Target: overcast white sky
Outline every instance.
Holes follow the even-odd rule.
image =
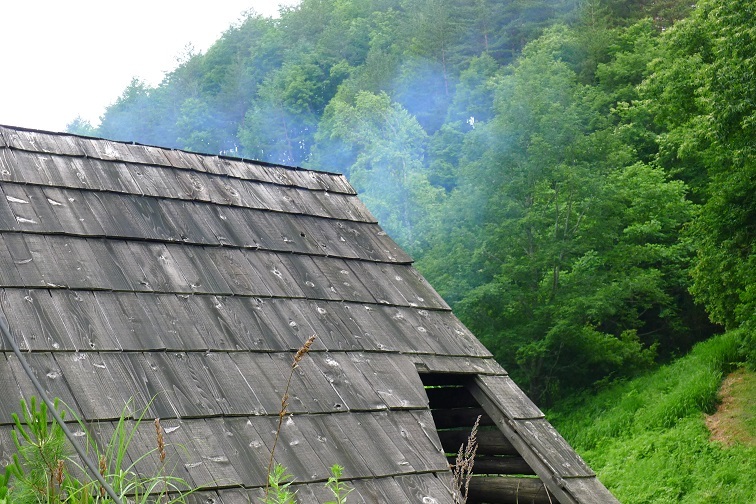
[[[266,16],[276,16],[279,4],[296,5],[300,0],[130,0],[124,3],[110,0],[4,0],[0,16],[0,124],[56,131],[62,131],[78,114],[96,125],[107,104],[115,101],[134,76],[154,85],[160,82],[164,73],[175,68],[177,59],[189,44],[202,53],[233,23],[239,20],[243,13],[251,9]]]

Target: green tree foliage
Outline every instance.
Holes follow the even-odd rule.
[[[690,17],[674,26],[664,37],[664,54],[645,90],[646,101],[639,109],[655,112],[654,119],[660,127],[658,164],[671,167],[678,176],[692,184],[704,206],[689,228],[689,236],[696,245],[697,254],[693,270],[692,292],[707,308],[712,320],[729,328],[745,326],[751,334],[756,326],[756,255],[753,250],[756,239],[756,164],[756,108],[753,103],[756,92],[756,29],[753,20],[756,8],[750,0],[729,2],[710,0],[699,4]]]

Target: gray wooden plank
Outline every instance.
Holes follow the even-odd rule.
[[[438,474],[434,473],[417,474],[398,476],[395,479],[405,492],[407,496],[405,502],[409,504],[415,503],[420,504],[425,504],[430,502],[437,504],[453,503],[454,499],[449,488],[451,477],[450,472]]]
[[[363,261],[349,261],[348,265],[370,290],[380,303],[387,304],[438,309],[450,309],[447,305],[426,281],[421,281],[419,275],[410,265],[386,264]]]
[[[309,355],[311,359],[341,400],[341,402],[329,405],[332,411],[345,410],[355,411],[376,410],[385,410],[387,406],[373,386],[347,355],[339,353],[326,353],[316,352]]]
[[[224,400],[219,386],[207,371],[201,360],[191,359],[185,352],[169,352],[167,353],[153,353],[145,358],[158,367],[160,374],[160,380],[165,386],[178,410],[179,417],[196,417],[221,415],[223,411],[222,404]]]
[[[182,422],[180,429],[183,429],[188,442],[183,461],[186,468],[196,483],[201,486],[213,487],[238,485],[246,482],[238,471],[244,471],[244,467],[227,457],[223,441],[226,433],[217,428],[223,425],[221,421],[209,419],[190,419]]]
[[[106,235],[111,236],[119,237],[140,236],[141,232],[136,221],[122,206],[118,195],[101,192],[81,191],[82,198],[102,227]]]
[[[595,474],[549,422],[544,419],[535,419],[531,420],[515,420],[512,425],[533,448],[536,452],[540,454],[543,460],[550,465],[554,473],[564,478],[577,477],[586,477],[595,476]]]
[[[44,187],[43,192],[66,233],[79,235],[100,236],[107,234],[103,226],[107,226],[107,219],[95,214],[81,191],[74,189],[64,189],[49,187]],[[101,224],[102,220],[106,224]]]
[[[186,303],[180,301],[179,296],[171,294],[136,293],[135,297],[159,336],[160,341],[164,344],[167,350],[184,351],[202,351],[208,349],[207,337],[199,332],[193,321],[197,316],[191,312],[185,309]]]
[[[242,195],[245,207],[255,209],[282,212],[283,209],[278,201],[274,199],[272,195],[265,189],[265,184],[260,183],[248,180],[241,180],[238,189]]]
[[[210,350],[249,350],[249,344],[241,327],[242,323],[230,312],[225,304],[226,298],[219,296],[211,296],[191,296],[188,300],[188,304],[193,307],[191,311],[198,316],[199,323],[204,326],[203,339]]]
[[[141,165],[137,165],[129,164],[130,169],[130,173],[143,195],[157,197],[179,198],[183,195],[176,184],[176,170],[168,169],[159,166]]]
[[[342,307],[344,313],[356,326],[356,332],[359,336],[359,343],[367,350],[390,352],[408,351],[413,348],[405,339],[405,335],[394,328],[382,311],[378,311],[379,306],[368,304],[344,303]],[[423,339],[418,339],[418,346],[422,343]],[[415,349],[422,351],[416,345]]]
[[[269,322],[269,327],[273,327],[278,338],[284,348],[294,352],[301,347],[304,342],[315,333],[315,329],[309,324],[307,317],[298,310],[298,303],[294,303],[290,300],[278,299],[274,299],[263,303],[260,307],[262,312]],[[315,350],[324,349],[325,347],[323,342],[317,339],[312,347]]]
[[[277,415],[281,408],[282,399],[287,381],[289,368],[285,370],[280,368],[280,361],[274,362],[269,353],[255,353],[253,358],[243,358],[240,353],[229,353],[231,360],[245,381],[253,391],[263,410],[271,415]],[[289,411],[301,413],[305,411],[300,401],[296,400],[289,404]]]
[[[279,254],[279,258],[284,265],[287,271],[289,271],[302,291],[305,297],[312,299],[328,299],[335,300],[340,299],[337,293],[331,290],[329,280],[315,263],[312,258],[306,255],[289,255]]]
[[[406,494],[402,489],[394,477],[382,477],[384,478],[360,479],[349,482],[355,488],[355,492],[360,499],[366,504],[380,504],[405,502],[407,498]]]
[[[217,265],[207,256],[205,248],[190,246],[183,247],[171,247],[172,255],[183,275],[186,279],[194,293],[201,293],[231,295],[234,291],[225,279],[223,274],[219,271]]]
[[[147,313],[135,293],[125,292],[113,292],[106,295],[99,293],[94,294],[101,312],[106,319],[113,335],[117,338],[119,344],[124,351],[131,351],[166,350],[167,346]]]
[[[149,197],[129,197],[123,201],[129,206],[132,214],[143,219],[144,223],[152,230],[152,235],[157,236],[160,240],[165,241],[180,242],[181,238],[180,234],[159,204],[157,199]]]
[[[323,209],[323,216],[346,220],[375,223],[376,219],[360,201],[355,195],[349,195],[345,193],[321,192],[312,192],[311,197],[318,200]]]
[[[308,217],[281,213],[246,210],[245,215],[254,212],[256,218],[247,221],[257,234],[265,233],[265,237],[269,239],[261,248],[280,251],[295,252],[303,254],[322,254],[323,252],[319,244],[309,233],[313,230],[309,226]]]
[[[130,247],[126,241],[106,239],[104,240],[91,240],[91,248],[97,253],[98,262],[108,268],[111,272],[113,285],[117,286],[122,284],[122,279],[125,279],[127,283],[123,290],[142,291],[152,291],[153,289],[138,262],[138,258],[132,254]]]
[[[219,245],[219,242],[204,218],[200,215],[200,208],[204,205],[200,203],[175,200],[162,200],[158,199],[157,202],[176,230],[181,240],[185,242],[190,243],[213,245]]]
[[[575,500],[581,504],[610,504],[619,502],[603,484],[595,477],[593,478],[574,478],[566,479],[562,482],[567,492],[574,496]]]
[[[68,290],[56,290],[51,292],[51,304],[57,311],[57,315],[62,322],[61,327],[66,333],[71,342],[68,346],[73,345],[75,351],[120,351],[122,348],[118,339],[118,335],[112,333],[111,329],[92,292]]]
[[[372,335],[368,333],[364,330],[354,312],[357,310],[362,309],[362,305],[351,303],[336,303],[330,302],[326,305],[328,313],[337,316],[339,320],[347,330],[350,338],[354,341],[354,346],[363,349],[374,349],[375,347],[371,339]]]
[[[260,486],[264,487],[267,482],[267,469],[274,438],[278,417],[236,417],[208,420],[214,432],[224,433],[217,438],[223,445],[226,456],[238,470],[245,483],[250,486]]]
[[[17,230],[45,233],[58,233],[63,232],[63,227],[55,216],[41,190],[35,187],[26,187],[14,184],[4,184],[0,189],[0,199],[4,199],[14,216]]]
[[[164,430],[164,436],[166,457],[164,463],[160,461],[157,446],[157,434],[152,418],[145,418],[134,430],[134,434],[127,450],[132,460],[134,460],[137,472],[144,477],[152,477],[159,474],[169,474],[182,479],[187,483],[188,489],[195,488],[199,486],[188,471],[186,467],[186,447],[190,442],[178,420],[161,418],[160,423]],[[131,428],[132,422],[126,427]],[[191,420],[183,420],[187,422]]]
[[[62,404],[68,409],[75,411],[79,410],[78,405],[59,366],[53,357],[53,353],[43,352],[29,352],[24,354],[25,359],[45,392],[50,398],[59,398]],[[35,388],[31,380],[24,370],[15,354],[6,353],[7,362],[20,389],[23,396],[28,402],[32,396],[39,398],[39,394]],[[68,417],[73,418],[69,413]]]
[[[0,425],[13,424],[12,413],[18,413],[20,409],[21,390],[17,382],[10,366],[7,361],[5,353],[0,353],[0,388],[3,392],[3,399],[0,403]],[[7,446],[0,440],[0,462],[8,462],[7,456],[8,450]],[[0,316],[2,316],[2,308],[0,305]]]
[[[247,359],[238,353],[230,354],[232,359],[242,373],[248,380],[254,379],[259,385],[254,389],[265,410],[276,414],[281,410],[282,400],[285,393],[291,371],[292,353],[287,352],[282,354],[265,353],[256,355],[255,359]],[[302,395],[295,395],[289,389],[288,396],[287,412],[294,414],[299,414],[311,412],[322,412],[325,405],[321,405]]]
[[[166,149],[162,151],[171,166],[182,169],[191,169],[203,172],[207,170],[206,169],[198,155],[184,151],[171,149]]]
[[[346,261],[347,266],[352,272],[353,276],[358,277],[379,304],[406,306],[410,304],[395,286],[384,271],[381,271],[381,265],[371,262],[359,261]]]
[[[117,149],[115,147],[115,143],[101,138],[90,138],[76,137],[74,139],[79,148],[86,157],[104,160],[122,160]]]
[[[179,192],[181,198],[190,200],[212,202],[209,184],[207,183],[208,176],[193,171],[185,170],[175,170],[170,174],[176,178],[176,186]]]
[[[349,451],[355,448],[344,439],[344,435],[336,426],[336,422],[326,420],[327,415],[309,415],[305,421],[298,422],[298,427],[303,437],[309,441],[315,452],[320,458],[324,466],[329,468],[335,464],[340,464],[343,468],[342,480],[361,477],[371,477],[372,475],[365,462],[358,454]],[[349,502],[353,501],[350,496]]]
[[[19,229],[15,214],[11,209],[7,200],[3,193],[2,188],[5,184],[0,185],[0,231],[14,231]]]
[[[428,408],[428,399],[425,393],[423,384],[412,361],[404,355],[369,353],[348,353],[349,358],[363,374],[376,392],[382,399],[388,407],[393,409],[422,408]]]
[[[25,183],[30,182],[35,183],[48,183],[48,177],[42,168],[40,163],[34,163],[35,156],[21,151],[12,150],[7,148],[2,148],[0,151],[0,180],[5,181],[21,183]]]
[[[95,173],[87,170],[85,165],[84,158],[70,157],[54,156],[52,157],[54,168],[50,168],[50,175],[53,180],[54,185],[62,187],[79,188],[96,188],[100,185]]]
[[[114,288],[106,274],[100,267],[99,263],[87,239],[53,235],[43,236],[28,235],[26,240],[32,250],[37,250],[40,258],[38,267],[46,283],[59,286],[63,286],[73,289],[110,289]]]
[[[98,419],[118,419],[130,399],[129,391],[119,379],[125,374],[122,370],[111,374],[110,367],[119,365],[122,361],[109,358],[109,354],[103,354],[92,352],[57,352],[53,355],[69,387],[76,398],[80,419],[87,421]]]
[[[305,435],[314,436],[309,438],[316,444],[324,449],[321,456],[329,467],[334,464],[340,464],[344,469],[344,478],[359,477],[365,478],[374,476],[374,471],[370,468],[370,463],[353,442],[350,431],[342,429],[343,425],[341,420],[353,415],[350,413],[337,415],[312,415],[308,417],[308,422],[302,426],[302,430]]]
[[[180,266],[175,260],[170,252],[176,246],[162,244],[139,242],[128,242],[128,247],[131,253],[138,263],[143,273],[149,288],[157,292],[188,293],[192,292],[190,285],[182,273]]]
[[[282,295],[286,294],[279,289],[271,291],[269,285],[262,278],[262,264],[256,261],[257,258],[250,257],[255,263],[254,267],[246,258],[247,254],[240,250],[225,247],[221,248],[206,248],[202,251],[215,265],[235,295],[255,295],[259,296]]]
[[[328,281],[328,289],[335,293],[335,299],[358,302],[374,303],[375,299],[359,277],[347,266],[347,262],[341,259],[328,257],[329,258],[313,257],[313,260]]]
[[[464,374],[480,374],[507,375],[506,371],[492,358],[473,358],[454,356],[424,355],[415,354],[408,356],[414,363],[418,370],[422,373],[441,373]]]
[[[24,243],[20,236],[14,233],[0,233],[0,285],[5,286],[23,286],[27,285],[21,275],[16,266],[16,260],[19,260],[19,251],[17,250],[20,244],[17,242]],[[18,243],[12,244],[10,241],[15,241]],[[27,258],[31,259],[30,254]]]
[[[50,292],[46,290],[4,289],[0,293],[0,300],[5,309],[9,325],[17,337],[22,338],[24,347],[33,350],[73,350],[75,347],[54,304]],[[4,338],[0,338],[0,348],[4,348]]]
[[[364,223],[345,221],[343,223],[348,234],[352,235],[358,247],[365,251],[366,254],[373,254],[368,257],[377,260],[408,264],[412,262],[412,258],[403,250],[382,230],[378,224],[372,223]]]
[[[299,364],[294,370],[289,393],[292,400],[301,402],[308,411],[312,413],[328,412],[342,410],[338,407],[343,401],[341,395],[331,386],[319,368],[324,364],[318,357],[323,353],[311,351]],[[278,356],[282,361],[282,367],[291,366],[291,355],[283,354],[274,354],[274,361]]]
[[[245,334],[248,339],[249,346],[253,350],[281,351],[291,348],[281,336],[275,320],[270,318],[271,314],[276,312],[272,309],[272,305],[279,304],[278,300],[269,299],[265,300],[258,298],[235,297],[226,299],[234,316],[238,316],[240,321],[243,321]]]
[[[208,177],[208,182],[211,187],[210,191],[213,193],[213,201],[219,204],[226,205],[242,205],[244,201],[239,182],[227,177]]]
[[[139,290],[141,285],[138,283],[139,277],[134,278],[130,275],[136,270],[129,270],[122,265],[117,256],[113,253],[113,249],[109,246],[112,242],[109,240],[95,238],[86,240],[87,252],[87,266],[90,268],[96,268],[96,285],[89,286],[95,288],[122,291]]]
[[[219,499],[218,504],[249,504],[262,502],[264,497],[264,489],[260,488],[253,488],[249,489],[245,488],[229,488],[227,489],[219,489],[217,492]],[[200,495],[200,502],[203,504],[210,504],[207,499],[203,499],[203,496]]]
[[[418,471],[448,471],[449,465],[435,427],[430,411],[426,411],[378,412],[375,416],[376,420],[388,437],[392,439],[413,467]]]
[[[10,268],[5,274],[9,276],[7,286],[19,285],[20,286],[45,286],[48,279],[44,277],[38,267],[43,259],[36,245],[40,243],[42,237],[36,237],[29,235],[11,233],[2,235],[3,242],[7,248],[8,255],[2,258],[4,263],[9,265],[14,265],[19,275],[15,276]],[[30,236],[33,241],[31,245],[26,241]],[[19,281],[18,285],[15,281]]]
[[[132,165],[122,162],[107,162],[92,160],[92,169],[98,171],[98,178],[103,189],[121,193],[136,194],[142,194],[142,190],[132,175]]]
[[[235,221],[240,227],[239,233],[242,237],[244,242],[237,245],[271,251],[282,250],[282,244],[280,238],[278,222],[276,218],[277,214],[263,210],[245,207],[243,208],[230,208],[226,211],[235,215]]]
[[[250,234],[247,227],[240,219],[231,207],[225,207],[217,205],[209,205],[204,208],[204,216],[208,224],[215,234],[218,241],[221,245],[241,246],[257,248],[257,243]]]
[[[342,320],[338,312],[339,304],[335,302],[303,300],[291,300],[290,305],[296,307],[297,311],[306,319],[313,332],[318,337],[318,341],[327,349],[332,351],[363,350],[362,346],[353,335],[350,329]]]
[[[523,419],[535,419],[544,418],[544,415],[536,406],[514,382],[509,376],[476,376],[476,382],[478,386],[491,400],[495,401],[498,407],[506,414],[508,418],[516,420]]]
[[[179,407],[175,402],[175,395],[171,393],[170,384],[166,382],[158,362],[154,360],[155,353],[147,352],[123,352],[123,357],[128,361],[126,365],[133,370],[133,382],[136,398],[148,398],[148,407],[146,411],[146,416],[152,418],[179,418]]]
[[[7,130],[6,140],[10,146],[17,148],[17,149],[38,152],[42,151],[40,146],[37,145],[38,136],[42,133],[21,129],[9,129]]]
[[[490,357],[491,353],[475,337],[456,317],[451,311],[417,310],[413,312],[418,316],[418,326],[426,329],[426,338],[437,343],[438,347],[437,353],[469,356]]]
[[[283,420],[279,434],[279,438],[275,453],[275,461],[284,465],[298,481],[326,480],[330,473],[326,465],[317,454],[315,450],[299,427],[300,424],[310,423],[310,416],[289,415]]]
[[[192,353],[187,356],[190,361],[196,361],[204,367],[214,382],[218,384],[219,403],[227,415],[263,415],[276,413],[266,411],[263,403],[256,392],[260,387],[256,376],[243,373],[227,352],[206,352],[201,354]],[[242,362],[245,370],[249,370],[255,367],[253,361],[260,358],[261,354],[249,353],[239,353],[238,360]]]
[[[115,223],[116,229],[113,235],[121,237],[132,237],[144,239],[155,240],[161,239],[166,240],[162,233],[167,233],[166,229],[161,229],[154,220],[145,219],[145,215],[139,213],[139,209],[136,203],[141,197],[126,195],[107,193],[96,193],[93,198],[88,198],[90,205],[93,199],[101,203],[105,207],[98,214],[102,212],[107,212],[111,220]]]
[[[380,426],[375,412],[360,412],[329,416],[345,432],[356,449],[366,461],[372,473],[376,476],[396,475],[410,473],[416,471],[402,451]],[[392,412],[388,414],[402,414],[402,412]]]
[[[369,259],[368,255],[360,247],[356,247],[353,241],[349,240],[344,236],[346,228],[345,227],[347,221],[321,218],[307,215],[309,216],[300,216],[297,220],[304,229],[308,238],[316,242],[318,249],[318,255],[325,255],[351,259],[359,259],[357,258]]]
[[[169,150],[161,147],[157,147],[146,145],[135,145],[134,147],[136,151],[140,153],[142,162],[157,165],[166,166],[170,166],[169,162],[165,154]]]
[[[247,250],[243,252],[250,264],[254,265],[263,281],[270,291],[275,295],[292,298],[299,298],[306,297],[297,280],[290,270],[285,257],[280,254],[258,251],[251,251]]]
[[[287,204],[283,199],[282,195],[271,190],[271,186],[268,184],[248,181],[240,185],[245,192],[244,199],[251,208],[265,209],[270,211],[283,212],[287,212]]]

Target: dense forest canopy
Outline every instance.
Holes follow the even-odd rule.
[[[274,20],[252,14],[231,28],[204,54],[190,54],[154,88],[135,79],[103,115],[97,128],[77,119],[68,130],[118,139],[344,172],[387,231],[416,258],[418,267],[517,380],[544,403],[562,394],[626,376],[681,353],[719,329],[743,328],[746,335],[756,330],[756,261],[753,248],[756,231],[756,26],[753,0],[704,0],[695,5],[679,0],[304,0]],[[747,335],[743,348],[753,348]]]

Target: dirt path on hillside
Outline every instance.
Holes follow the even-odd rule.
[[[711,434],[710,440],[722,443],[727,447],[737,443],[756,446],[756,436],[753,431],[754,413],[754,390],[756,390],[756,373],[747,371],[741,368],[727,376],[722,383],[718,395],[720,402],[715,412],[711,415],[706,415],[705,422]]]

